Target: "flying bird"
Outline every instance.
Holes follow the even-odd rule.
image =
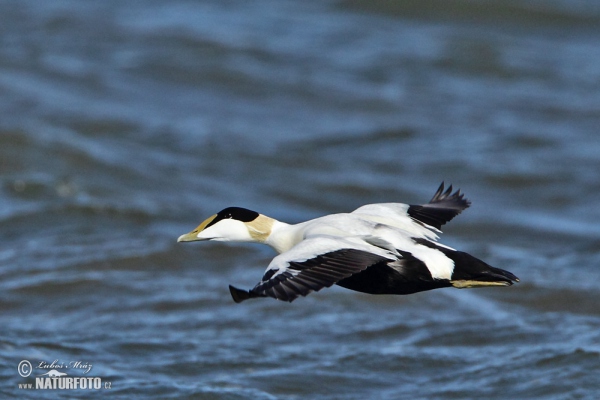
[[[248,291],[229,285],[234,302],[239,303],[250,298],[269,297],[290,302],[297,298],[336,284],[347,289],[370,294],[408,294],[445,287],[466,288],[493,286],[509,286],[520,280],[514,274],[492,266],[466,253],[437,242],[441,227],[471,205],[459,190],[453,193],[451,184],[445,192],[443,181],[434,196],[427,204],[413,205],[398,203],[384,203],[364,205],[349,213],[332,214],[297,224],[287,224],[254,211],[238,207],[228,207],[204,220],[196,229],[179,237],[178,242],[204,241],[208,240],[265,243],[279,253],[270,263],[260,282]]]

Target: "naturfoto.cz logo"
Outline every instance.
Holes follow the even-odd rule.
[[[18,365],[17,371],[21,377],[26,378],[31,375],[34,369],[47,372],[35,375],[35,384],[30,382],[26,383],[19,383],[19,389],[48,389],[52,390],[61,389],[84,389],[91,390],[110,389],[112,385],[111,382],[105,381],[103,382],[101,377],[81,376],[68,376],[73,371],[77,371],[85,375],[90,372],[93,367],[91,363],[76,361],[65,363],[55,360],[50,363],[43,361],[38,361],[33,364],[28,360],[22,360]]]

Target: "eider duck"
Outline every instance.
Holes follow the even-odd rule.
[[[408,294],[445,287],[466,288],[493,286],[509,286],[519,281],[514,274],[492,266],[470,255],[437,242],[441,227],[471,204],[458,190],[452,194],[452,185],[445,191],[443,182],[428,204],[412,205],[397,203],[385,203],[364,205],[350,213],[333,214],[296,224],[288,224],[244,208],[228,207],[204,220],[196,229],[179,237],[178,242],[204,241],[209,240],[265,243],[279,253],[268,266],[260,282],[248,291],[229,286],[231,295],[236,303],[252,298],[269,297],[288,302],[335,284],[348,289],[369,294]]]

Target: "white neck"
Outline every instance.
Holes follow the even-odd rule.
[[[280,253],[287,251],[299,242],[303,240],[303,231],[299,225],[292,225],[275,220],[271,229],[271,233],[264,242]]]

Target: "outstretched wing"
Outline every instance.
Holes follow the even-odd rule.
[[[314,291],[318,291],[325,287],[329,287],[338,282],[383,261],[388,262],[393,261],[394,257],[389,252],[366,244],[360,244],[339,238],[314,237],[301,242],[289,251],[275,257],[267,269],[261,281],[250,292],[230,286],[230,290],[233,298],[238,303],[247,299],[257,297],[272,297],[279,300],[290,302],[300,296],[305,296]]]
[[[469,207],[470,203],[459,190],[452,194],[452,185],[444,192],[444,181],[440,186],[429,203],[420,205],[411,205],[400,203],[381,203],[364,205],[353,211],[352,214],[357,214],[366,219],[376,222],[385,224],[403,230],[413,237],[425,238],[431,240],[437,240],[437,235],[434,233],[439,231],[442,225],[449,221],[463,210]]]
[[[408,215],[421,222],[441,230],[441,226],[448,222],[464,210],[470,206],[470,201],[458,190],[452,194],[452,184],[444,192],[444,182],[443,181],[440,186],[429,203],[421,205],[410,205],[407,211]]]

